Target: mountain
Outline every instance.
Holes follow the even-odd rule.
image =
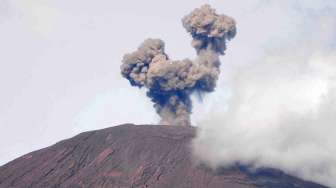
[[[218,187],[225,188],[252,188],[256,187],[285,188],[323,188],[324,186],[301,180],[274,169],[263,169],[255,172],[251,172],[242,166],[238,166],[230,168],[220,168],[213,170],[202,164],[196,163],[191,154],[190,143],[196,132],[196,128],[191,127],[148,125],[138,125],[127,124],[100,130],[82,133],[72,138],[59,142],[52,146],[27,154],[0,167],[0,188],[6,188],[10,187],[17,188],[47,188],[66,187],[75,188],[79,187],[120,188],[128,187],[169,188],[202,188],[209,187],[214,188]]]

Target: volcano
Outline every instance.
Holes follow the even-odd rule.
[[[286,174],[276,169],[261,169],[251,172],[246,167],[238,165],[230,168],[222,168],[212,169],[194,159],[191,151],[190,144],[196,133],[196,128],[179,126],[139,125],[127,124],[99,130],[82,133],[72,138],[59,142],[52,146],[22,156],[0,167],[0,188],[49,188],[64,187],[75,188],[84,187],[115,188],[144,187],[167,188],[203,188],[207,187],[216,188],[252,188],[256,187],[275,188],[325,188],[315,183],[302,180]]]

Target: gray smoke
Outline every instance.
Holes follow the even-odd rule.
[[[164,47],[164,42],[159,39],[147,39],[138,47],[137,51],[125,55],[122,61],[121,70],[122,76],[129,80],[131,86],[136,86],[140,88],[144,87],[148,89],[147,94],[154,104],[154,107],[161,118],[161,124],[190,125],[190,116],[192,109],[192,103],[189,95],[195,92],[204,93],[213,91],[216,85],[220,71],[220,64],[219,55],[223,55],[226,48],[226,41],[232,39],[236,33],[235,21],[231,18],[225,15],[219,15],[208,5],[204,5],[200,8],[196,9],[182,19],[184,28],[192,35],[192,46],[196,49],[197,57],[195,60],[186,59],[178,61],[171,60],[165,52]]]

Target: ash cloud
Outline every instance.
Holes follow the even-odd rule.
[[[165,46],[163,41],[159,39],[147,39],[140,45],[136,51],[125,55],[122,61],[121,70],[122,76],[129,80],[130,84],[137,87],[148,89],[147,94],[154,104],[154,108],[161,118],[161,124],[190,125],[190,115],[192,111],[192,102],[190,97],[194,92],[205,93],[214,91],[220,72],[220,64],[219,56],[224,54],[226,47],[226,42],[234,37],[236,33],[235,21],[231,18],[225,15],[219,15],[208,5],[204,5],[193,11],[182,19],[183,27],[193,36],[192,45],[197,52],[197,56],[195,60],[186,59],[177,61],[171,60],[165,52]]]

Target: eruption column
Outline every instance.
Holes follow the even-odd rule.
[[[204,5],[200,8],[196,9],[182,19],[183,27],[192,35],[192,46],[196,49],[197,55],[195,60],[186,59],[178,61],[171,60],[165,52],[164,47],[164,42],[159,39],[146,39],[138,48],[135,52],[127,54],[123,57],[121,68],[121,72],[124,77],[129,80],[130,84],[140,88],[144,87],[148,89],[147,94],[154,104],[154,107],[161,118],[161,124],[190,125],[190,115],[192,111],[192,104],[190,96],[193,92],[205,93],[213,91],[216,85],[220,71],[220,63],[219,56],[224,54],[226,47],[226,42],[234,37],[236,33],[235,21],[231,18],[225,15],[219,15],[208,5]]]

